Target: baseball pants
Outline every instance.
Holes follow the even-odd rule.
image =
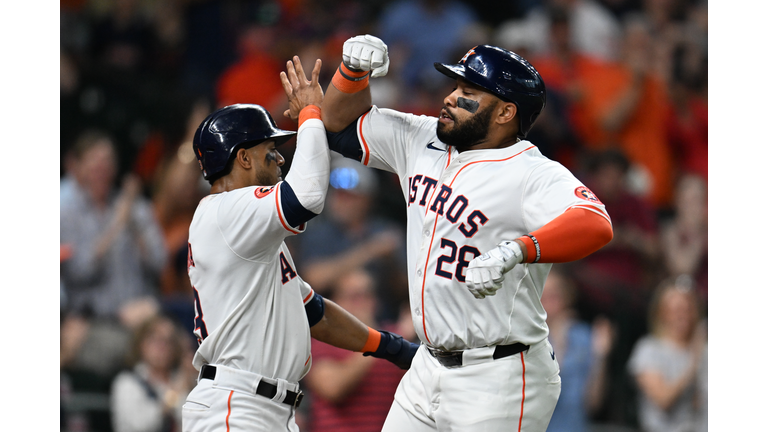
[[[293,407],[281,402],[287,390],[298,392],[298,384],[280,380],[268,380],[279,387],[277,393],[272,399],[256,394],[255,390],[262,379],[261,375],[216,365],[216,379],[199,379],[197,385],[188,396],[182,410],[182,432],[245,431],[281,431],[300,432],[295,420],[295,411]]]
[[[420,347],[409,370],[400,382],[382,432],[475,431],[508,431],[545,432],[560,394],[561,384],[558,365],[549,341],[545,340],[531,346],[527,351],[496,360],[492,360],[493,348],[479,348],[465,351],[463,366],[446,367],[439,363],[428,351],[424,344]]]

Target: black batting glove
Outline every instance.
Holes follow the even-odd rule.
[[[402,336],[386,331],[380,331],[381,335],[380,343],[375,352],[364,352],[363,356],[371,356],[387,360],[398,366],[400,368],[405,370],[410,368],[414,356],[420,345],[406,340]]]

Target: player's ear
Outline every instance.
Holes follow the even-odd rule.
[[[236,155],[235,160],[242,168],[246,169],[250,169],[252,166],[252,159],[250,154],[247,149],[243,148],[238,148]]]
[[[501,101],[498,106],[497,113],[496,122],[500,124],[505,124],[510,122],[514,119],[517,114],[517,106],[513,103],[509,102]]]

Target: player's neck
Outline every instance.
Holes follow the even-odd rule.
[[[458,152],[469,150],[500,149],[509,147],[515,144],[520,141],[518,138],[514,137],[500,140],[487,140],[480,143],[471,147],[462,149],[460,151],[457,147]]]
[[[252,186],[237,176],[231,174],[216,180],[211,187],[210,193],[214,194],[231,191],[241,188],[245,187]]]

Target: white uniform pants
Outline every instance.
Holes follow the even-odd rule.
[[[245,431],[282,431],[299,432],[298,427],[295,422],[295,411],[292,406],[281,402],[288,390],[298,392],[298,384],[280,380],[267,380],[279,388],[273,400],[255,393],[256,389],[262,377],[260,375],[217,365],[215,380],[201,379],[188,396],[182,410],[182,432]]]
[[[491,359],[493,348],[481,348],[465,351],[464,366],[445,368],[429,353],[424,345],[420,347],[409,370],[404,376],[397,389],[394,401],[381,432],[474,431],[510,431],[545,432],[559,397],[561,385],[559,373],[559,366],[552,353],[552,346],[545,340],[530,347],[528,351],[496,360]]]

